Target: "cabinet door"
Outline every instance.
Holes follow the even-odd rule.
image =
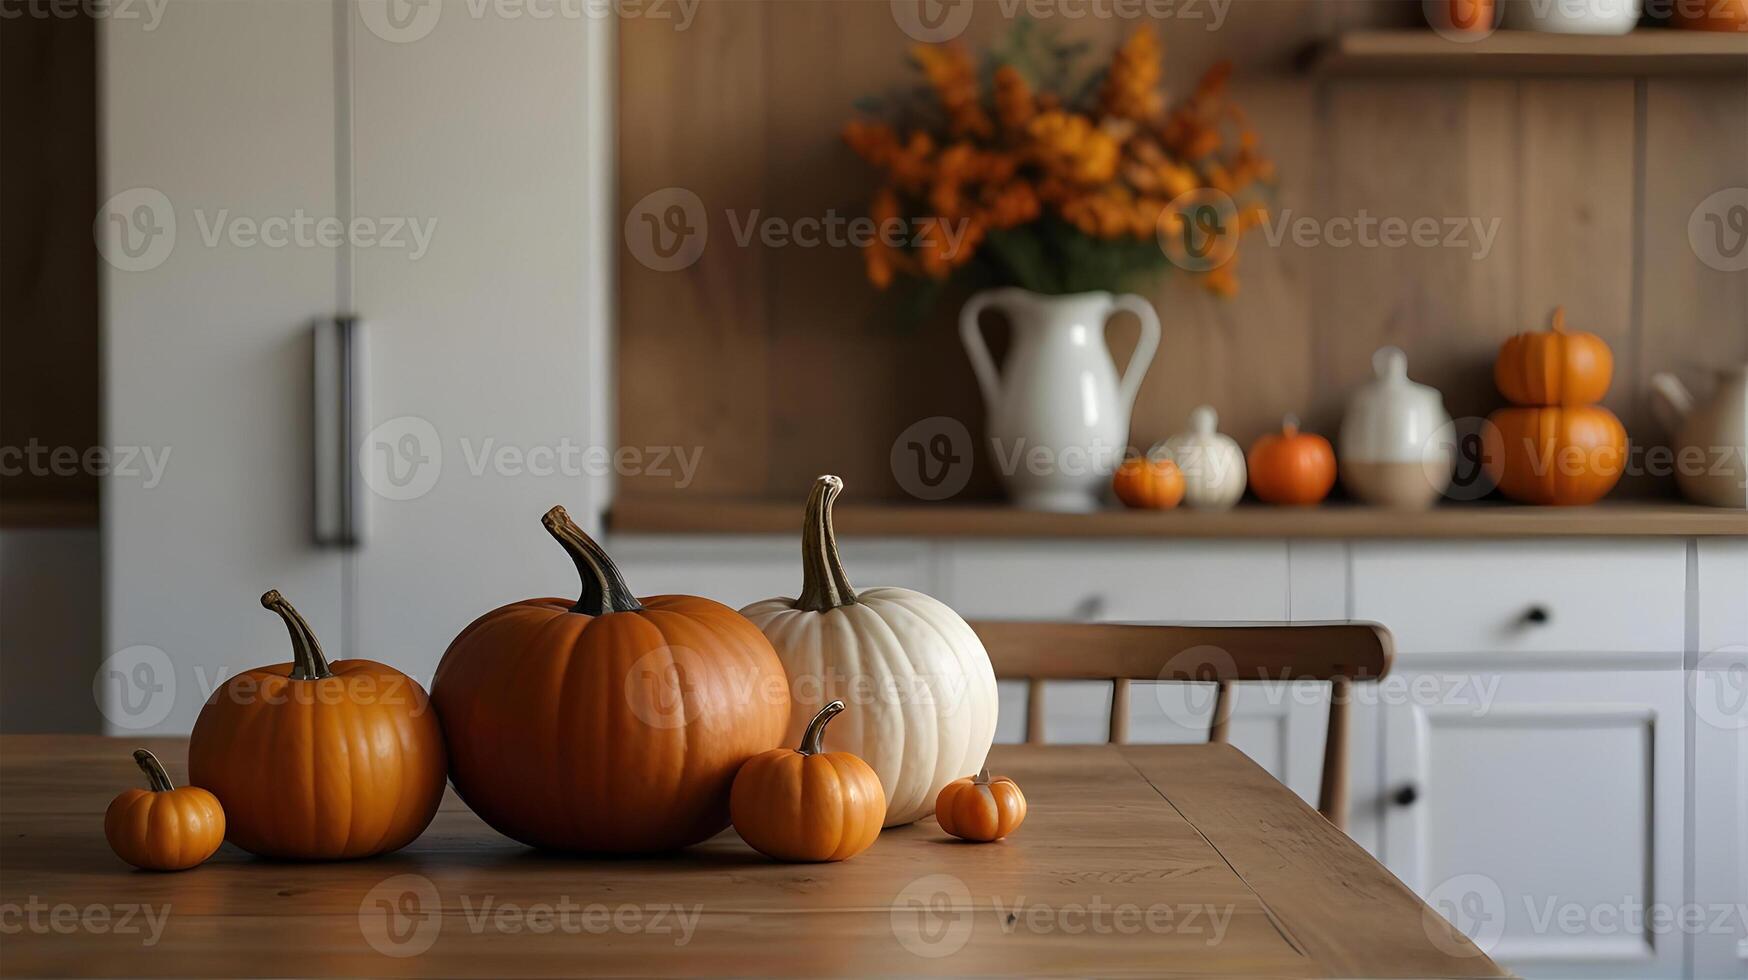
[[[1383,856],[1393,871],[1502,964],[1527,976],[1674,976],[1682,972],[1684,935],[1673,915],[1683,905],[1685,725],[1684,672],[1673,666],[1665,669],[1551,673],[1408,673],[1401,688],[1410,703],[1385,706],[1385,790],[1392,803],[1385,816]]]
[[[1707,915],[1707,923],[1693,934],[1692,975],[1698,978],[1748,977],[1748,602],[1748,540],[1702,540],[1696,545],[1698,596],[1697,643],[1688,680],[1693,713],[1693,779],[1690,798],[1694,838],[1690,849],[1693,902]]]
[[[118,449],[117,470],[103,485],[106,656],[95,681],[108,732],[186,733],[211,689],[237,670],[289,658],[283,627],[257,604],[261,592],[280,588],[318,631],[334,656],[344,656],[342,559],[311,544],[311,323],[338,307],[334,250],[287,243],[284,222],[339,215],[336,188],[335,12],[332,4],[232,0],[224,3],[175,3],[159,18],[100,17],[104,207],[96,222],[103,274],[104,439]]]

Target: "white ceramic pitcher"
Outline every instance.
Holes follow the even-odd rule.
[[[1014,503],[1028,509],[1077,512],[1096,510],[1111,474],[1126,450],[1132,405],[1159,343],[1160,327],[1154,308],[1141,296],[1091,292],[1049,297],[1015,287],[983,291],[971,297],[961,312],[961,335],[985,399],[992,458]],[[1116,311],[1132,312],[1143,327],[1137,347],[1120,381],[1104,337],[1106,320]],[[998,372],[979,329],[978,314],[991,307],[1006,313],[1013,330],[1004,375]]]

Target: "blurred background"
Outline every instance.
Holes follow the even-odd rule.
[[[279,624],[256,601],[270,587],[294,600],[336,657],[369,656],[427,680],[451,637],[496,604],[573,589],[574,572],[538,524],[554,502],[605,539],[637,592],[694,591],[735,605],[796,590],[799,508],[816,474],[845,478],[839,525],[855,580],[923,588],[972,617],[1137,620],[1378,619],[1398,634],[1397,674],[1355,716],[1352,835],[1436,905],[1465,874],[1490,882],[1501,914],[1460,923],[1508,966],[1532,976],[1748,976],[1748,707],[1748,522],[1743,485],[1748,303],[1748,35],[1741,3],[1608,0],[782,0],[119,0],[110,4],[0,0],[0,227],[6,259],[0,273],[0,732],[184,732],[226,672],[286,658]],[[1011,453],[1079,447],[1060,419],[1114,414],[1117,455],[1188,433],[1201,405],[1250,460],[1249,494],[1234,509],[1192,507],[1216,482],[1179,448],[1180,499],[1114,500],[1108,466],[1065,507],[1021,508]],[[1315,796],[1325,701],[1282,684],[1240,702],[1233,740],[1297,790]],[[1546,333],[1554,309],[1613,360],[1594,407],[1531,399],[1511,423],[1496,371],[1540,374],[1543,354],[1502,354],[1508,337]],[[1089,314],[1073,350],[1027,346],[1029,298],[970,310],[1003,374],[998,391],[980,384],[960,317],[983,287],[1079,293],[1070,281],[1144,301]],[[1538,449],[1587,453],[1577,472],[1516,484],[1487,437],[1546,425]],[[1200,739],[1206,709],[1165,691],[1134,704],[1137,739]],[[1049,703],[1052,738],[1098,738],[1110,686],[1065,684]],[[1325,471],[1256,455],[1287,415],[1334,446]],[[1349,475],[1406,461],[1426,499],[1401,505]],[[1659,928],[1629,913],[1656,906],[1723,908],[1718,929]],[[1362,403],[1394,347],[1433,401],[1392,388]],[[1312,488],[1313,507],[1273,507],[1259,474]],[[1024,737],[1022,695],[1004,690],[1002,738]],[[900,222],[893,245],[856,236],[869,215]],[[929,226],[971,236],[931,264]],[[1570,905],[1610,913],[1564,928],[1543,913]],[[1040,281],[1083,262],[1091,278]]]

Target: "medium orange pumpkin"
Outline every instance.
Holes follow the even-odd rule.
[[[740,836],[754,849],[777,860],[797,862],[841,861],[865,851],[879,836],[886,813],[886,800],[879,776],[865,761],[850,752],[823,752],[822,742],[825,725],[846,707],[840,699],[827,704],[811,719],[797,750],[777,749],[754,756],[741,767],[732,784],[731,805],[733,824]]]
[[[432,820],[445,788],[445,755],[440,727],[424,690],[408,675],[365,658],[328,662],[315,635],[304,619],[277,590],[262,595],[262,605],[282,617],[290,634],[294,661],[241,672],[213,693],[196,720],[189,746],[190,781],[212,791],[227,813],[227,838],[239,847],[262,856],[302,860],[352,859],[393,851],[413,841]]]
[[[1486,446],[1484,454],[1489,472],[1505,497],[1525,503],[1569,506],[1591,504],[1606,495],[1619,480],[1626,461],[1628,436],[1615,414],[1602,407],[1519,407],[1500,408],[1488,418],[1497,431],[1498,447]]]
[[[1290,415],[1284,418],[1281,432],[1265,434],[1253,444],[1247,458],[1250,486],[1257,497],[1267,503],[1300,506],[1317,504],[1325,498],[1333,487],[1336,477],[1336,463],[1333,449],[1328,440],[1320,435],[1299,432],[1297,418]]]
[[[1511,403],[1518,405],[1588,405],[1600,401],[1607,392],[1612,379],[1613,357],[1609,346],[1593,333],[1567,331],[1563,306],[1553,312],[1549,330],[1516,335],[1504,341],[1495,362],[1494,375],[1497,388]]]
[[[944,787],[937,800],[936,817],[943,830],[952,836],[975,842],[990,842],[1004,838],[1018,829],[1025,818],[1028,808],[1026,799],[1017,784],[1007,777],[991,777],[986,766],[976,776],[960,778]]]
[[[174,871],[194,867],[209,858],[224,840],[226,824],[224,811],[218,799],[207,790],[191,786],[177,789],[153,753],[141,748],[133,753],[134,762],[147,774],[150,790],[131,788],[116,796],[106,811],[104,825],[106,840],[119,858],[143,870]]]
[[[780,660],[759,629],[732,609],[708,599],[678,595],[635,598],[601,547],[556,506],[542,519],[545,527],[574,560],[583,582],[580,599],[530,599],[487,612],[461,632],[446,651],[433,681],[433,695],[448,742],[453,784],[470,807],[498,832],[531,846],[579,852],[645,853],[676,849],[706,839],[729,825],[729,793],[736,772],[748,758],[781,744],[790,710],[789,687]]]
[[[1113,477],[1113,489],[1118,499],[1128,507],[1139,509],[1172,509],[1181,502],[1185,493],[1185,478],[1177,465],[1172,459],[1141,456],[1132,456],[1122,461]]]

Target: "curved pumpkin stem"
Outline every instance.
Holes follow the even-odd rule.
[[[986,763],[980,769],[977,775],[973,779],[973,783],[977,785],[989,785],[992,780]]]
[[[803,587],[795,608],[809,611],[822,612],[855,603],[857,596],[849,581],[839,555],[832,523],[832,504],[843,488],[843,482],[838,476],[824,475],[816,479],[806,505],[802,537]]]
[[[1551,316],[1550,328],[1553,332],[1562,334],[1566,332],[1566,318],[1564,306],[1560,306],[1555,308]]]
[[[175,788],[165,769],[152,753],[145,749],[137,749],[132,753],[136,763],[147,776],[153,792],[168,792]]]
[[[624,582],[617,568],[602,548],[573,521],[562,506],[555,506],[543,516],[542,523],[548,531],[569,554],[576,566],[582,581],[582,593],[570,612],[594,616],[615,612],[633,612],[643,610],[642,605]]]
[[[271,590],[261,596],[261,604],[281,617],[287,625],[293,649],[294,663],[290,678],[296,680],[316,680],[333,676],[327,660],[313,631],[307,622],[278,590]]]
[[[798,752],[804,756],[823,753],[822,741],[825,727],[830,720],[846,709],[842,700],[835,700],[822,708],[810,722],[802,737]]]

